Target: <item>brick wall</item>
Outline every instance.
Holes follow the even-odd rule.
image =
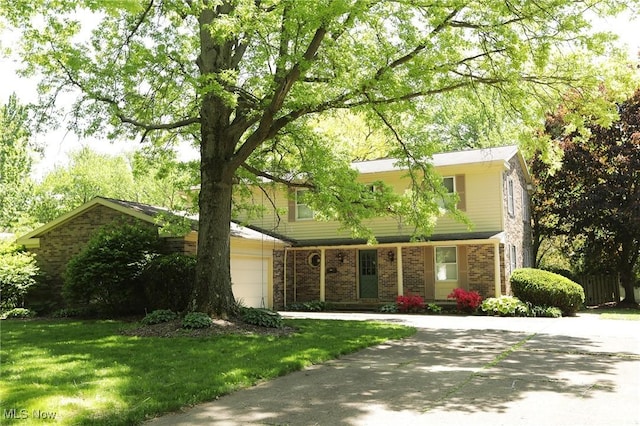
[[[403,271],[403,290],[404,295],[418,295],[426,299],[426,288],[425,265],[426,257],[423,247],[415,246],[417,247],[403,247],[402,251]]]
[[[393,302],[397,295],[397,252],[395,248],[384,247],[377,250],[379,283],[377,299],[360,299],[358,295],[357,261],[358,249],[326,249],[325,254],[326,269],[325,282],[325,300],[329,302],[345,302],[349,303],[368,302]],[[286,304],[319,300],[320,296],[320,268],[309,265],[308,258],[313,253],[320,253],[319,250],[300,250],[288,252],[287,257],[288,262]],[[494,296],[494,246],[490,244],[466,245],[469,289],[477,291],[485,298]],[[433,262],[432,256],[425,256],[425,247],[416,245],[402,247],[403,275],[403,294],[408,295],[419,295],[427,300],[427,262]],[[284,277],[284,250],[274,251],[273,281],[274,285],[274,309],[281,309],[285,306],[283,289]],[[504,272],[504,247],[500,244],[501,290],[504,295],[508,290]],[[394,260],[390,259],[388,253],[391,249],[394,254]]]
[[[155,228],[153,224],[135,218],[105,206],[98,204],[66,222],[61,224],[39,236],[40,246],[28,250],[36,254],[36,259],[41,272],[45,274],[46,283],[48,287],[41,297],[46,293],[46,296],[57,300],[58,305],[61,301],[61,293],[63,282],[63,275],[69,260],[84,248],[94,233],[103,226],[113,223],[138,223],[144,226]],[[164,252],[178,252],[195,253],[195,242],[186,241],[182,238],[171,238],[166,241]]]
[[[506,279],[511,275],[511,252],[510,247],[513,245],[516,249],[516,257],[515,262],[516,268],[527,266],[531,266],[530,262],[532,242],[531,225],[527,211],[530,207],[530,196],[527,190],[527,184],[524,171],[516,155],[509,162],[510,170],[505,172],[503,180],[505,215],[504,227],[506,247],[505,246],[502,258],[506,267]],[[509,180],[513,181],[514,187],[514,214],[510,215],[507,208],[508,198],[508,184]]]

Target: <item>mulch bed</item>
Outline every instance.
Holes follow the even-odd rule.
[[[250,324],[234,319],[229,320],[217,319],[213,319],[213,325],[207,328],[197,329],[188,329],[182,328],[181,320],[176,320],[158,324],[150,325],[141,325],[137,327],[123,330],[122,334],[127,336],[150,337],[163,337],[167,338],[176,337],[208,337],[218,335],[234,334],[247,335],[286,336],[291,334],[297,330],[291,327],[275,328],[262,327]]]

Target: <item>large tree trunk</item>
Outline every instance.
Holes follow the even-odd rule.
[[[621,244],[621,248],[618,254],[618,269],[620,276],[621,285],[625,291],[625,298],[619,303],[623,305],[631,305],[635,307],[637,302],[635,299],[634,288],[635,281],[634,266],[638,259],[638,246],[635,239],[631,237],[622,241]]]
[[[234,313],[235,302],[232,292],[230,270],[230,229],[232,184],[211,177],[207,171],[203,169],[199,205],[198,255],[196,269],[196,280],[193,298],[193,310],[210,314],[220,318],[225,318]]]
[[[241,133],[232,134],[229,128],[233,109],[213,92],[203,96],[200,113],[200,125],[201,185],[199,197],[199,215],[198,252],[196,270],[196,280],[191,306],[193,310],[206,313],[224,319],[235,312],[235,301],[232,292],[230,270],[230,228],[233,182],[235,169],[229,164]],[[214,10],[205,8],[199,18],[201,45],[197,64],[202,75],[217,78],[220,71],[231,69],[233,39],[220,43],[212,38],[209,27],[217,13],[228,13],[232,7],[229,3],[223,3]]]

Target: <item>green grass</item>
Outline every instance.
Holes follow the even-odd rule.
[[[581,311],[580,313],[594,314],[598,315],[603,319],[626,320],[631,320],[640,321],[640,309],[626,308],[599,308],[597,309],[589,309],[585,311]]]
[[[297,328],[298,332],[286,337],[254,335],[228,335],[205,338],[145,338],[124,336],[118,333],[127,324],[116,321],[33,321],[5,320],[0,323],[0,417],[4,420],[5,409],[26,410],[30,418],[35,410],[56,413],[56,424],[83,424],[126,425],[139,423],[148,418],[207,400],[318,363],[391,339],[406,337],[416,332],[412,328],[380,322],[313,320],[288,320],[286,324]]]

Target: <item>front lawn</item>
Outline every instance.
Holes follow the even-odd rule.
[[[287,320],[286,324],[299,330],[288,336],[243,335],[233,334],[199,338],[183,337],[170,338],[125,336],[119,333],[128,324],[116,321],[86,321],[6,320],[0,322],[0,415],[2,424],[11,417],[55,417],[55,424],[91,424],[128,425],[142,422],[146,418],[208,400],[245,387],[391,339],[403,338],[416,332],[413,328],[378,322],[315,320]]]

